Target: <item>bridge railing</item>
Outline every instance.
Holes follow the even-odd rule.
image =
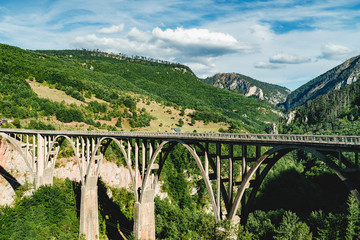
[[[360,136],[346,136],[324,135],[306,135],[284,134],[262,134],[240,133],[190,133],[168,132],[123,132],[125,131],[107,132],[100,131],[96,132],[86,132],[89,134],[102,134],[119,136],[140,137],[166,137],[189,138],[196,139],[200,138],[211,139],[240,139],[252,141],[257,141],[257,140],[273,142],[274,141],[294,142],[315,143],[325,143],[357,145],[360,145]]]
[[[167,138],[209,140],[232,140],[236,141],[241,140],[252,142],[260,141],[265,142],[283,142],[306,143],[324,143],[329,144],[352,145],[360,145],[360,136],[347,136],[325,135],[307,135],[285,134],[263,134],[241,133],[190,133],[168,132],[135,132],[113,131],[57,131],[35,130],[11,129],[0,129],[0,133],[31,134],[35,134],[40,133],[40,134],[63,135],[75,135],[82,136],[86,135],[101,136],[119,136],[124,137]]]

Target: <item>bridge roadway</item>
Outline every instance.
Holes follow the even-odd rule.
[[[241,222],[245,223],[249,212],[250,206],[264,178],[277,161],[292,150],[301,150],[310,153],[328,165],[360,203],[360,177],[359,166],[360,136],[334,136],[271,134],[205,133],[130,132],[84,131],[53,131],[10,129],[0,129],[0,136],[8,140],[21,154],[33,178],[35,187],[52,183],[55,164],[62,143],[66,140],[70,143],[79,167],[81,185],[80,233],[85,234],[87,239],[98,239],[98,219],[97,182],[99,175],[99,169],[106,150],[112,142],[120,149],[129,170],[132,180],[135,198],[134,232],[136,239],[155,239],[154,200],[155,187],[158,183],[158,179],[167,158],[174,147],[179,144],[184,147],[184,151],[188,151],[195,161],[200,171],[208,191],[216,222],[225,217],[234,222],[239,208]],[[241,167],[240,172],[234,172],[234,165],[237,161]],[[244,194],[246,189],[250,189],[250,193],[245,199]],[[215,187],[210,181],[216,181]]]
[[[250,144],[272,146],[280,144],[286,144],[290,145],[299,144],[310,146],[315,146],[319,148],[324,147],[334,147],[344,149],[355,149],[360,147],[360,136],[319,135],[307,135],[285,134],[259,134],[245,133],[241,134],[237,133],[189,133],[167,132],[136,132],[114,131],[58,131],[40,130],[6,129],[0,129],[0,132],[15,134],[27,134],[31,135],[40,134],[48,136],[54,136],[65,135],[71,137],[76,137],[80,136],[85,137],[121,137],[142,139],[146,138],[160,140],[171,139],[188,140],[229,143],[240,144],[246,143]]]

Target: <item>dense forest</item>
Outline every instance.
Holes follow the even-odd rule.
[[[152,113],[138,107],[140,94],[168,106],[175,106],[184,116],[186,108],[196,110],[187,116],[194,121],[215,122],[227,122],[231,127],[220,131],[264,133],[271,130],[272,123],[278,122],[279,133],[360,135],[359,128],[360,84],[356,83],[320,96],[295,109],[294,118],[291,122],[281,118],[275,109],[252,98],[246,98],[222,89],[216,88],[202,82],[184,65],[139,57],[129,57],[123,54],[107,54],[95,50],[29,51],[6,45],[0,45],[0,117],[13,118],[13,122],[1,127],[58,130],[52,119],[65,123],[78,122],[88,125],[88,130],[121,130],[125,120],[136,131],[153,121]],[[357,203],[328,166],[302,151],[291,152],[274,165],[265,179],[251,207],[251,212],[245,226],[239,226],[235,233],[227,220],[216,223],[209,208],[210,200],[198,169],[190,154],[177,145],[166,162],[160,177],[162,191],[168,194],[168,198],[155,197],[156,235],[158,239],[227,239],[235,234],[240,239],[360,239],[360,211]],[[17,190],[14,206],[0,206],[0,239],[78,239],[80,188],[79,183],[57,178],[53,186],[42,187],[29,196],[25,194],[32,186],[26,183]],[[132,239],[134,195],[130,190],[109,187],[99,179],[99,218],[101,239]],[[83,104],[68,104],[39,97],[32,89],[28,82],[41,84],[64,92]],[[110,146],[104,157],[120,166],[126,165],[118,148]],[[70,147],[63,144],[60,157],[71,157],[71,151],[66,150]],[[115,120],[113,125],[100,124],[101,119]],[[234,164],[235,171],[240,173],[240,162]],[[255,149],[250,148],[249,155],[255,155]],[[236,156],[240,150],[234,149]],[[91,100],[95,96],[99,101]]]
[[[285,133],[312,134],[324,134],[329,135],[333,134],[340,135],[360,135],[360,121],[359,117],[360,99],[360,83],[356,82],[339,90],[336,90],[328,94],[322,95],[313,100],[308,101],[305,105],[300,107],[295,110],[295,115],[292,123],[287,125],[283,122],[281,131]]]

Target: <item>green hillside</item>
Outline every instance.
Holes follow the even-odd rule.
[[[325,134],[356,135],[360,135],[360,82],[357,82],[335,91],[317,97],[316,99],[308,101],[305,105],[295,109],[295,116],[291,124],[287,125],[284,122],[282,131],[285,133],[295,133],[302,134],[306,133]]]
[[[96,51],[78,50],[48,51],[30,51],[6,45],[0,45],[0,71],[2,78],[12,79],[22,85],[26,84],[25,79],[35,79],[39,83],[45,83],[50,86],[65,92],[77,99],[84,101],[84,97],[94,96],[114,105],[131,107],[131,104],[127,103],[126,92],[141,94],[164,104],[181,108],[189,108],[197,110],[189,117],[207,122],[215,122],[224,121],[230,123],[233,129],[245,129],[249,131],[258,132],[264,131],[269,123],[277,120],[280,116],[273,112],[270,107],[260,103],[253,99],[249,99],[227,91],[215,88],[204,83],[197,78],[188,67],[178,64],[146,59],[139,57],[130,58],[123,55],[113,55]],[[14,91],[10,91],[7,97],[2,91],[2,104],[1,113],[6,117],[22,118],[27,117],[10,110],[3,101],[9,101],[14,108],[20,107],[15,99],[11,100]],[[27,106],[32,109],[44,110],[42,106]],[[30,91],[23,96],[37,98]],[[45,116],[54,115],[54,112],[45,112]],[[21,108],[27,108],[25,103]]]
[[[360,77],[360,56],[356,56],[335,67],[332,69],[308,82],[297,89],[290,94],[287,98],[285,104],[285,109],[293,109],[300,106],[304,105],[307,101],[312,100],[316,98],[320,95],[326,94],[351,84],[357,81]]]

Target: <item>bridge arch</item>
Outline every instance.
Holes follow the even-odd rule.
[[[9,172],[5,168],[5,166],[0,166],[0,176],[4,178],[5,179],[7,183],[6,185],[10,186],[12,190],[12,194],[13,194],[17,193],[15,192],[21,185],[21,183]],[[2,143],[2,139],[0,139],[0,146]],[[23,158],[22,156],[21,158]],[[5,138],[4,139],[5,141]]]
[[[33,158],[33,154],[29,154],[32,153],[30,149],[29,152],[30,153],[24,153],[20,144],[20,142],[6,134],[2,133],[0,133],[0,136],[9,141],[16,149],[21,155],[30,173],[32,178],[35,179],[36,175],[35,170],[32,166],[31,162],[35,162],[35,159]],[[30,162],[27,156],[27,154],[30,155],[31,159]]]
[[[119,147],[124,158],[129,171],[132,182],[134,189],[136,188],[135,183],[135,177],[133,172],[132,169],[131,159],[129,159],[124,146],[119,140],[113,137],[104,137],[100,139],[96,145],[92,154],[91,161],[89,165],[88,171],[87,174],[89,174],[90,168],[94,163],[93,159],[97,152],[99,151],[100,147],[103,147],[102,151],[101,149],[102,154],[104,154],[109,146],[110,146],[110,143],[113,142]],[[100,164],[96,170],[95,176],[99,176]],[[107,144],[104,144],[105,141],[109,140],[105,143]],[[136,196],[136,191],[135,193],[135,198]],[[138,169],[134,170],[137,171],[137,170]]]
[[[59,154],[61,145],[62,145],[65,140],[67,140],[70,144],[74,154],[79,168],[80,178],[83,183],[84,178],[83,171],[83,170],[81,167],[79,155],[76,149],[73,139],[66,135],[57,135],[52,141],[49,148],[50,151],[52,150],[55,151],[54,159],[53,162],[50,163],[50,153],[49,151],[47,154],[45,160],[46,163],[51,165],[45,166],[52,169],[54,169],[58,154]],[[57,150],[56,147],[57,143],[59,148]]]
[[[164,165],[165,161],[169,154],[177,144],[181,144],[192,156],[196,163],[200,171],[210,198],[211,203],[213,210],[216,223],[220,220],[218,215],[216,211],[217,207],[215,199],[215,196],[212,188],[211,183],[207,175],[200,158],[195,149],[193,148],[188,144],[181,140],[175,139],[171,140],[167,140],[162,142],[157,148],[154,152],[150,160],[150,162],[147,168],[148,169],[152,169],[156,159],[161,151],[166,145],[171,144],[169,150],[166,154],[161,164]],[[147,171],[142,184],[141,192],[145,191],[145,188],[150,176],[151,172],[152,171]],[[141,194],[140,197],[140,203],[142,200],[143,194]],[[163,166],[159,166],[160,170]],[[159,173],[160,175],[161,171],[161,169]]]
[[[310,153],[329,166],[334,172],[337,176],[346,186],[354,197],[360,202],[360,195],[358,191],[354,188],[352,184],[347,178],[341,171],[340,167],[338,166],[322,153],[315,149],[309,147],[301,146],[277,146],[269,150],[257,159],[248,172],[245,177],[243,181],[239,187],[231,210],[228,216],[229,221],[230,220],[234,219],[237,210],[244,195],[246,189],[255,173],[265,161],[272,155],[274,155],[273,161],[269,162],[257,178],[252,190],[249,196],[247,203],[243,207],[241,215],[241,223],[246,224],[247,219],[249,212],[249,206],[255,197],[258,190],[260,186],[272,167],[284,156],[292,151],[297,150],[302,150]]]

